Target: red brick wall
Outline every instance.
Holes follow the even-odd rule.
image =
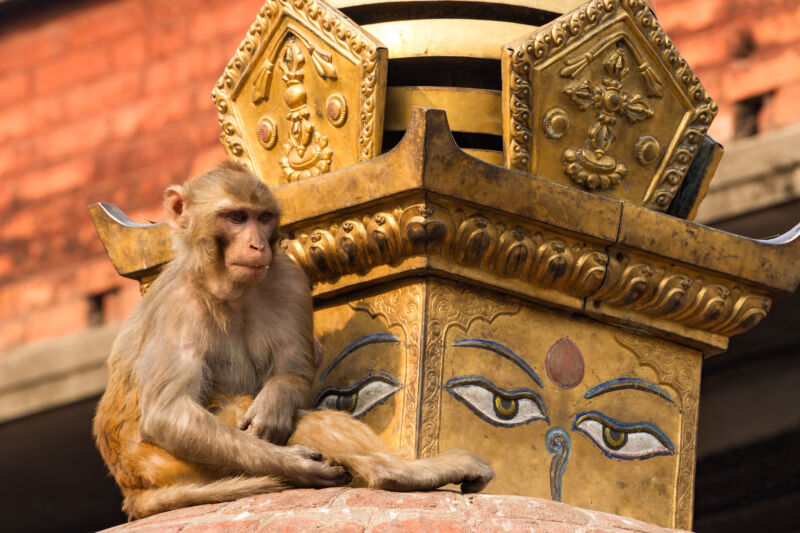
[[[261,6],[262,0],[118,0],[101,2],[48,3],[6,20],[0,19],[0,83],[5,95],[0,101],[0,354],[27,342],[81,330],[88,325],[88,298],[93,294],[120,289],[106,300],[106,315],[111,321],[125,316],[138,301],[137,284],[119,277],[110,265],[87,214],[86,205],[100,200],[117,204],[134,218],[160,219],[159,199],[163,187],[204,169],[226,156],[218,143],[218,123],[208,94]]]
[[[656,9],[659,20],[711,95],[719,105],[720,111],[709,132],[724,143],[734,136],[734,102],[765,94],[770,94],[758,119],[760,132],[800,122],[800,2],[794,0],[657,0]],[[737,52],[748,39],[752,52],[743,57],[737,57]]]
[[[225,156],[217,141],[219,129],[208,94],[262,4],[262,0],[113,0],[49,3],[7,20],[0,19],[0,83],[5,95],[0,101],[0,354],[28,342],[82,330],[88,325],[90,295],[119,289],[105,300],[108,320],[123,318],[139,300],[136,283],[118,277],[109,263],[87,215],[85,206],[96,201],[113,202],[137,219],[160,219],[159,197],[163,187],[205,169]],[[772,92],[760,119],[763,130],[800,122],[800,1],[787,0],[657,0],[658,17],[721,108],[711,133],[724,142],[733,135],[733,102],[752,96]],[[749,28],[755,49],[747,58],[731,59],[739,38]]]

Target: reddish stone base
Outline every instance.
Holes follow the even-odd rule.
[[[244,532],[267,531],[271,532],[372,533],[442,532],[456,533],[477,531],[481,533],[506,532],[575,533],[664,533],[672,530],[651,525],[641,521],[536,498],[484,494],[466,495],[449,491],[439,491],[424,493],[397,493],[367,489],[334,488],[321,490],[303,489],[256,496],[222,504],[197,506],[156,515],[107,530],[120,533],[145,532],[159,533]]]

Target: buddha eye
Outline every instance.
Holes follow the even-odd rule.
[[[640,422],[628,424],[610,418],[598,412],[593,411],[578,414],[572,428],[587,435],[594,443],[607,457],[625,459],[644,459],[660,455],[672,455],[675,450],[674,446],[667,436],[656,426],[647,422]]]
[[[503,390],[484,378],[477,376],[466,376],[451,379],[445,384],[445,389],[482,419],[494,425],[512,427],[538,420],[548,420],[547,411],[539,395],[529,389],[520,389],[512,391]]]
[[[328,409],[344,411],[349,413],[356,417],[360,417],[377,405],[383,402],[403,387],[396,379],[384,374],[368,376],[349,388],[327,387],[319,393],[314,403],[314,409],[319,410]]]

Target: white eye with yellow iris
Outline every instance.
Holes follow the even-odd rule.
[[[445,389],[458,400],[463,403],[478,416],[491,424],[508,427],[512,427],[538,420],[548,420],[546,409],[540,397],[533,391],[529,389],[520,389],[512,391],[503,390],[484,378],[476,376],[467,376],[450,379],[445,385]]]
[[[344,411],[349,413],[356,417],[360,417],[368,411],[386,400],[402,387],[398,381],[387,375],[381,374],[368,376],[349,388],[327,387],[320,392],[314,403],[314,409],[319,410],[328,409]]]
[[[580,431],[587,435],[604,454],[609,457],[623,459],[644,459],[659,455],[670,455],[674,453],[674,445],[660,429],[651,423],[643,422],[628,424],[612,419],[596,411],[592,411],[578,414],[573,425],[573,430]]]

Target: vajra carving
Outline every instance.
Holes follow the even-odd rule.
[[[566,88],[564,92],[581,111],[591,109],[595,111],[595,121],[589,130],[587,140],[588,148],[570,147],[563,152],[564,172],[576,183],[590,190],[605,189],[618,185],[627,173],[627,167],[609,152],[616,138],[614,128],[618,119],[623,118],[632,124],[652,118],[654,111],[643,96],[626,92],[623,86],[623,80],[629,71],[620,43],[607,57],[603,64],[607,76],[598,84],[588,79]],[[576,59],[584,59],[585,55],[569,61],[561,72],[562,76],[574,75],[577,66]]]
[[[285,157],[280,160],[280,164],[289,183],[329,171],[333,152],[328,146],[328,138],[317,131],[309,119],[310,114],[307,102],[307,93],[303,82],[305,74],[302,67],[305,63],[305,56],[296,38],[293,37],[287,40],[281,60],[280,67],[284,74],[281,78],[287,86],[283,95],[290,112],[285,116],[290,123],[289,132],[289,141],[283,145]],[[331,61],[330,55],[324,55],[312,48],[310,53],[317,72],[324,78],[336,79],[336,71]]]

